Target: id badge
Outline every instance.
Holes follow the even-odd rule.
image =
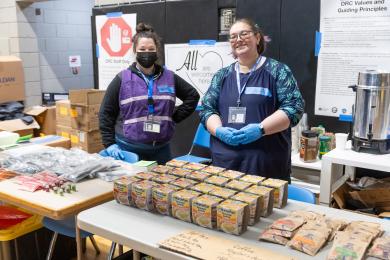
[[[229,107],[228,123],[234,123],[241,124],[245,123],[246,117],[246,107]]]
[[[160,133],[160,122],[149,120],[148,120],[144,122],[144,126],[143,128],[144,132]]]

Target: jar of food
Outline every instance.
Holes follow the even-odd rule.
[[[329,136],[323,135],[319,137],[319,143],[320,141],[319,150],[319,158],[322,159],[322,156],[327,153],[331,150],[331,137]]]
[[[300,147],[300,159],[304,161],[305,162],[313,162],[317,160],[318,148],[318,133],[314,131],[309,130],[305,130],[301,132]]]

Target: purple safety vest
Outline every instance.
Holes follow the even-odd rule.
[[[123,120],[123,134],[129,141],[137,143],[166,142],[170,140],[174,133],[175,124],[172,119],[176,99],[174,83],[174,72],[164,69],[162,73],[158,78],[154,80],[153,89],[154,110],[153,119],[160,122],[160,133],[145,132],[143,129],[144,127],[144,122],[147,121],[148,111],[148,87],[144,79],[127,69],[122,71],[122,81],[119,96],[120,106],[120,110]]]

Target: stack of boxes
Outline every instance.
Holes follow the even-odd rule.
[[[105,92],[100,90],[90,89],[84,89],[80,90],[70,90],[69,95],[69,101],[56,101],[57,113],[57,134],[66,137],[70,138],[72,147],[76,147],[91,153],[95,153],[100,151],[104,148],[103,146],[99,128],[99,119],[98,117],[101,103]]]

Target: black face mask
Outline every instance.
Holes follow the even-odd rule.
[[[150,68],[157,60],[157,52],[137,52],[136,55],[136,59],[139,64],[143,67],[146,68]]]

